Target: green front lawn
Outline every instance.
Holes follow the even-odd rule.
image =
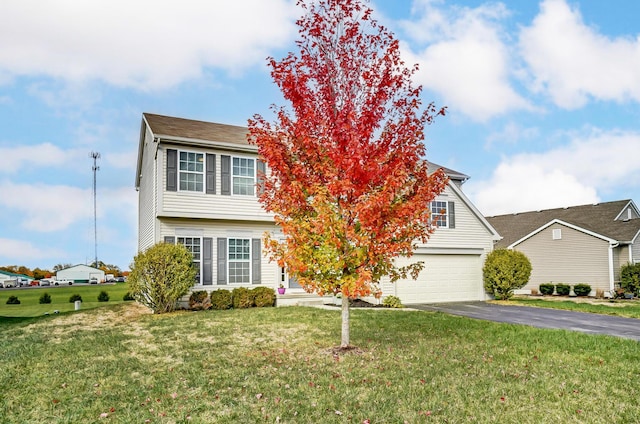
[[[0,336],[0,422],[15,423],[33,422],[248,423],[578,423],[636,422],[640,415],[639,388],[634,382],[640,375],[640,346],[636,341],[481,321],[429,312],[393,310],[352,310],[352,343],[360,349],[338,356],[332,350],[340,338],[340,311],[297,307],[177,313],[151,316],[141,305],[127,303],[90,310],[3,324]]]
[[[82,298],[81,309],[91,309],[105,305],[105,302],[98,302],[97,298],[100,292],[104,290],[110,295],[109,304],[123,303],[123,297],[128,290],[128,286],[125,282],[116,284],[81,285],[63,286],[37,287],[18,289],[0,289],[0,323],[3,317],[34,317],[43,315],[47,313],[53,313],[56,309],[61,313],[74,310],[75,304],[69,302],[70,295],[79,294]],[[52,302],[48,304],[40,304],[39,299],[46,291],[51,297]],[[21,303],[17,305],[6,305],[7,299],[12,295],[17,296]]]
[[[602,314],[633,318],[640,318],[640,301],[634,300],[592,300],[596,303],[586,303],[580,299],[568,300],[560,300],[549,298],[532,298],[518,297],[508,301],[502,302],[495,302],[505,305],[517,305],[550,308]]]

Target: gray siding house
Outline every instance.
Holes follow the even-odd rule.
[[[287,272],[264,256],[262,249],[262,237],[265,232],[281,235],[270,214],[263,210],[258,200],[259,174],[266,168],[257,155],[257,147],[247,142],[248,130],[243,127],[144,113],[142,118],[135,185],[139,198],[139,220],[138,249],[142,251],[159,242],[184,244],[194,254],[194,264],[199,270],[193,290],[232,289],[236,287],[262,285],[275,288],[282,283],[287,289],[286,294],[278,298],[278,304],[303,302],[311,297],[293,280],[288,278]],[[483,289],[481,268],[485,257],[499,238],[498,234],[463,193],[461,187],[468,177],[461,173],[444,168],[451,180],[447,188],[432,204],[433,213],[439,214],[438,227],[427,245],[418,245],[413,257],[398,259],[399,264],[417,260],[424,261],[426,266],[416,281],[410,280],[392,283],[387,279],[379,281],[384,295],[397,295],[404,303],[441,302],[459,300],[482,300],[487,297]],[[432,164],[434,171],[439,166]]]
[[[619,283],[621,267],[626,264],[640,262],[640,211],[631,199],[618,201],[496,216],[486,218],[504,238],[497,243],[497,247],[513,249],[523,252],[529,257],[533,267],[530,281],[522,290],[538,289],[541,283],[566,283],[570,284],[585,283],[590,284],[593,290],[613,291]]]

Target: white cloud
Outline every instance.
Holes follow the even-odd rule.
[[[522,141],[528,141],[537,138],[539,135],[539,129],[535,127],[524,127],[514,122],[509,122],[500,130],[492,133],[488,135],[485,144],[487,148],[492,148],[494,145],[499,144],[515,145]]]
[[[507,9],[500,3],[486,4],[473,9],[453,7],[446,9],[438,8],[430,1],[415,2],[413,12],[421,15],[417,21],[404,22],[403,26],[407,34],[413,40],[412,44],[429,43],[421,52],[404,45],[405,61],[409,64],[418,62],[421,68],[414,78],[427,89],[440,93],[452,113],[460,112],[477,121],[485,121],[495,116],[504,114],[515,109],[532,109],[534,108],[511,87],[510,78],[519,72],[514,67],[508,45],[502,38],[504,30],[499,21],[508,15]]]
[[[530,26],[523,28],[520,35],[520,47],[524,58],[533,74],[534,81],[532,90],[547,93],[558,106],[569,109],[581,108],[591,98],[602,100],[623,102],[627,100],[640,101],[640,36],[611,38],[601,34],[594,28],[585,25],[578,10],[570,7],[565,0],[544,0],[541,5],[541,11]]]
[[[504,158],[488,181],[470,181],[467,186],[467,192],[481,211],[487,215],[493,215],[591,203],[599,201],[602,193],[621,188],[631,189],[640,187],[640,165],[637,161],[637,157],[640,152],[640,133],[616,131],[605,132],[595,129],[583,134],[569,135],[570,140],[566,145],[541,153],[526,153]]]
[[[42,259],[61,255],[61,252],[55,249],[38,247],[27,241],[3,238],[0,238],[0,258],[8,259],[12,263],[21,263],[28,261]]]
[[[294,18],[298,13],[291,0],[260,0],[226,1],[185,0],[181,2],[142,0],[132,2],[124,0],[102,0],[78,2],[69,0],[56,0],[43,2],[36,0],[6,0],[0,3],[1,26],[0,39],[12,41],[0,43],[0,76],[47,76],[62,80],[75,81],[103,80],[113,85],[146,89],[165,88],[202,75],[204,68],[211,67],[235,73],[253,65],[263,63],[270,50],[281,46],[290,41],[294,27]]]
[[[43,143],[35,145],[20,145],[8,147],[0,147],[0,173],[14,174],[19,172],[24,171],[25,167],[42,167],[42,169],[61,168],[77,162],[79,160],[86,157],[86,152],[80,151],[76,149],[64,150],[50,143]]]

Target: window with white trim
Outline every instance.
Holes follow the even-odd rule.
[[[448,228],[448,206],[447,201],[432,201],[430,206],[431,212],[431,218],[433,225],[439,228]]]
[[[251,283],[251,239],[242,239],[228,238],[228,280],[230,284],[237,283]]]
[[[179,151],[179,189],[182,191],[187,191],[204,192],[204,177],[205,171],[204,158],[204,154],[200,153],[184,151]]]
[[[249,158],[233,157],[232,161],[232,179],[233,195],[254,195],[255,193],[256,176],[255,159]]]
[[[189,252],[191,252],[193,259],[193,266],[196,270],[196,284],[201,284],[201,253],[202,239],[199,237],[177,237],[177,243],[185,246]]]

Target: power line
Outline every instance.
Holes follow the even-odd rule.
[[[94,237],[95,259],[95,267],[98,268],[97,231],[97,201],[96,203],[97,195],[97,188],[96,179],[97,171],[100,169],[97,165],[97,161],[101,156],[99,152],[92,152],[88,156],[93,159],[93,165],[92,169],[93,173],[93,198],[94,220]]]

